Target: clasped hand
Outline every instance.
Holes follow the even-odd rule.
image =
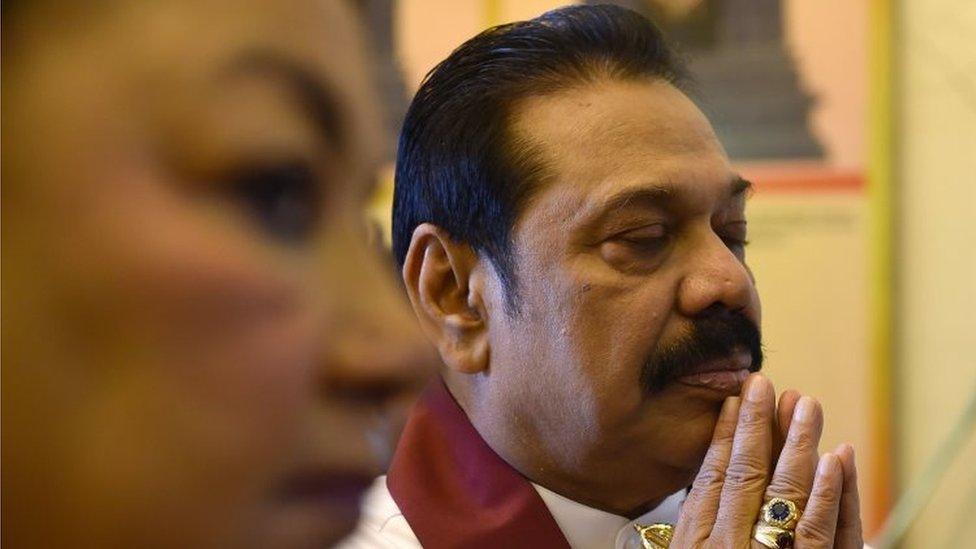
[[[728,547],[764,549],[763,545],[753,539],[753,528],[759,519],[762,505],[773,498],[783,498],[795,502],[798,513],[794,535],[795,547],[801,549],[819,548],[862,549],[863,543],[854,454],[851,445],[842,445],[832,452],[820,455],[818,447],[823,427],[823,412],[817,400],[793,391],[784,392],[777,407],[774,389],[770,381],[760,374],[754,374],[747,380],[741,397],[730,397],[725,401],[718,420],[710,447],[681,512],[670,548]]]

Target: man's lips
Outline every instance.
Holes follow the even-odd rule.
[[[752,364],[752,357],[750,353],[741,349],[736,349],[733,353],[726,357],[706,361],[698,365],[690,372],[678,378],[677,382],[686,385],[711,389],[726,394],[733,395],[741,392],[742,385],[749,375]]]
[[[744,369],[749,370],[752,365],[752,355],[747,351],[741,348],[736,348],[731,354],[725,357],[709,360],[701,363],[694,368],[689,374],[697,374],[710,372],[735,371]]]

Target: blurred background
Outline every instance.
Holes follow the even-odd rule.
[[[762,295],[768,371],[779,388],[795,387],[822,399],[827,419],[823,450],[849,440],[858,450],[867,533],[876,539],[896,499],[911,488],[916,505],[902,508],[903,524],[918,510],[903,547],[957,547],[976,537],[976,437],[963,416],[976,391],[976,340],[971,323],[976,306],[976,241],[969,217],[976,206],[976,35],[976,3],[971,0],[620,0],[616,3],[646,14],[662,25],[688,59],[699,89],[696,100],[711,119],[735,164],[758,188],[750,204],[750,260]],[[568,2],[544,0],[360,0],[379,53],[376,69],[387,106],[389,168],[370,213],[388,234],[395,132],[411,95],[429,70],[460,43],[489,26],[532,17]],[[889,535],[902,526],[889,523]]]

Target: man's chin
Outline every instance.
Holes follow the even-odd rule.
[[[645,450],[652,458],[674,470],[674,474],[685,473],[693,474],[699,467],[711,442],[716,424],[725,399],[740,394],[742,384],[737,382],[722,383],[721,387],[703,386],[696,380],[673,380],[647,398],[645,412],[647,435],[655,441]]]

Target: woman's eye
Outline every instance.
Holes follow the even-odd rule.
[[[259,228],[273,238],[289,244],[298,244],[308,239],[314,230],[322,210],[320,191],[313,168],[303,161],[278,164],[255,166],[239,171],[230,181],[230,191],[241,203],[247,213],[256,223]]]

